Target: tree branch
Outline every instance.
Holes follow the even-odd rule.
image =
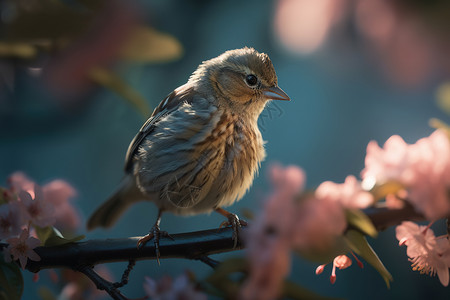
[[[140,237],[98,240],[91,240],[50,247],[38,247],[33,250],[41,257],[41,261],[34,261],[28,260],[26,268],[32,272],[37,272],[42,269],[63,267],[78,270],[80,266],[92,266],[97,264],[120,261],[152,259],[156,259],[154,242],[150,241],[140,249],[137,248],[137,242]],[[222,229],[216,229],[171,235],[173,239],[161,237],[159,247],[160,249],[161,259],[168,258],[175,258],[198,259],[208,255],[231,251],[240,249],[242,246],[239,242],[237,248],[233,249],[232,228],[224,228]]]
[[[41,257],[41,261],[28,261],[26,268],[32,272],[37,272],[43,269],[54,268],[69,268],[83,273],[95,283],[98,288],[106,291],[114,299],[123,300],[127,298],[118,291],[118,286],[104,279],[93,270],[93,266],[98,264],[121,261],[128,261],[150,259],[156,259],[156,255],[154,243],[150,241],[141,248],[137,249],[137,242],[140,237],[97,240],[90,240],[55,246],[38,247],[33,250]],[[159,246],[161,259],[174,258],[197,259],[213,267],[219,263],[207,257],[210,255],[242,249],[244,246],[240,240],[234,249],[233,232],[232,228],[224,228],[170,235],[174,238],[161,237]],[[396,225],[406,220],[424,220],[423,216],[414,211],[412,206],[407,203],[403,209],[371,208],[364,211],[371,220],[377,230],[383,230],[390,226]],[[0,243],[0,249],[7,245]]]

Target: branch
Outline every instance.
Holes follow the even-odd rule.
[[[55,246],[38,247],[33,250],[41,257],[41,261],[28,261],[26,268],[32,272],[37,272],[43,269],[54,268],[69,268],[83,273],[95,283],[98,288],[106,291],[114,299],[122,300],[127,299],[117,288],[124,284],[111,283],[100,276],[93,269],[94,265],[111,262],[156,259],[155,245],[150,241],[141,248],[137,249],[137,242],[140,237],[125,238],[97,240],[90,240]],[[209,258],[209,255],[242,249],[244,246],[240,240],[234,249],[233,232],[232,228],[224,228],[170,235],[174,238],[161,237],[159,246],[161,259],[174,258],[197,259],[215,268],[218,262]],[[423,216],[417,213],[411,205],[406,204],[404,208],[393,210],[385,208],[371,208],[364,211],[374,224],[377,230],[382,230],[406,220],[424,220]],[[125,283],[132,266],[129,265],[123,281]],[[0,249],[7,245],[0,243]]]
[[[377,230],[380,231],[387,229],[388,227],[397,225],[406,220],[413,221],[424,221],[425,217],[419,213],[415,211],[413,206],[406,201],[403,208],[399,209],[389,209],[385,207],[370,208],[363,210],[364,212],[370,219]]]
[[[41,257],[41,261],[34,261],[28,260],[26,268],[32,272],[37,272],[43,269],[64,267],[79,270],[80,266],[92,266],[97,264],[122,261],[152,259],[156,259],[154,242],[150,241],[140,249],[137,249],[137,242],[140,237],[97,240],[91,240],[50,247],[38,247],[33,250]],[[232,232],[231,228],[224,228],[222,229],[216,229],[171,235],[173,239],[161,237],[159,246],[161,259],[170,258],[202,259],[206,256],[240,249],[242,246],[239,242],[237,248],[233,248]]]
[[[91,266],[103,263],[134,260],[156,259],[154,244],[150,241],[141,249],[136,248],[139,237],[98,240],[91,240],[50,247],[39,247],[35,250],[42,260],[38,261],[29,260],[26,268],[32,272],[37,272],[42,269],[64,267],[78,270],[80,266]],[[233,251],[243,248],[243,243],[238,243],[237,249],[233,249],[232,228],[224,228],[170,235],[174,238],[160,237],[160,247],[161,259],[174,258],[196,259],[203,261],[208,261],[205,257],[214,254]],[[364,211],[378,230],[383,230],[390,226],[396,225],[405,220],[424,220],[423,216],[414,211],[413,207],[407,204],[403,209],[372,208]]]

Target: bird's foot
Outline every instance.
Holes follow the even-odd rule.
[[[239,238],[239,232],[241,227],[243,226],[247,226],[248,224],[245,220],[241,220],[237,215],[232,213],[228,213],[226,216],[228,220],[221,223],[219,228],[226,227],[230,226],[231,227],[233,231],[233,235],[232,237],[234,244],[233,248],[236,248]]]
[[[150,230],[148,234],[140,238],[137,243],[137,247],[138,249],[142,249],[145,245],[148,242],[153,239],[154,241],[156,257],[158,264],[160,264],[160,254],[159,245],[160,237],[168,237],[173,240],[174,240],[172,236],[166,231],[161,231],[159,225],[155,224]]]

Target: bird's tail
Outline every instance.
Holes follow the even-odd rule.
[[[103,227],[108,228],[112,226],[117,220],[126,210],[129,206],[138,201],[143,200],[143,197],[136,185],[134,179],[130,176],[126,176],[123,180],[117,191],[105,202],[99,207],[89,219],[87,223],[87,229],[91,230],[97,227]]]

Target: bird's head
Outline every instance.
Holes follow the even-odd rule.
[[[199,89],[215,95],[219,106],[226,107],[239,114],[247,114],[259,116],[268,100],[290,100],[287,94],[278,87],[276,72],[268,55],[247,47],[241,49],[231,50],[224,53],[217,57],[202,63],[190,78],[190,82],[194,82],[199,85]]]

